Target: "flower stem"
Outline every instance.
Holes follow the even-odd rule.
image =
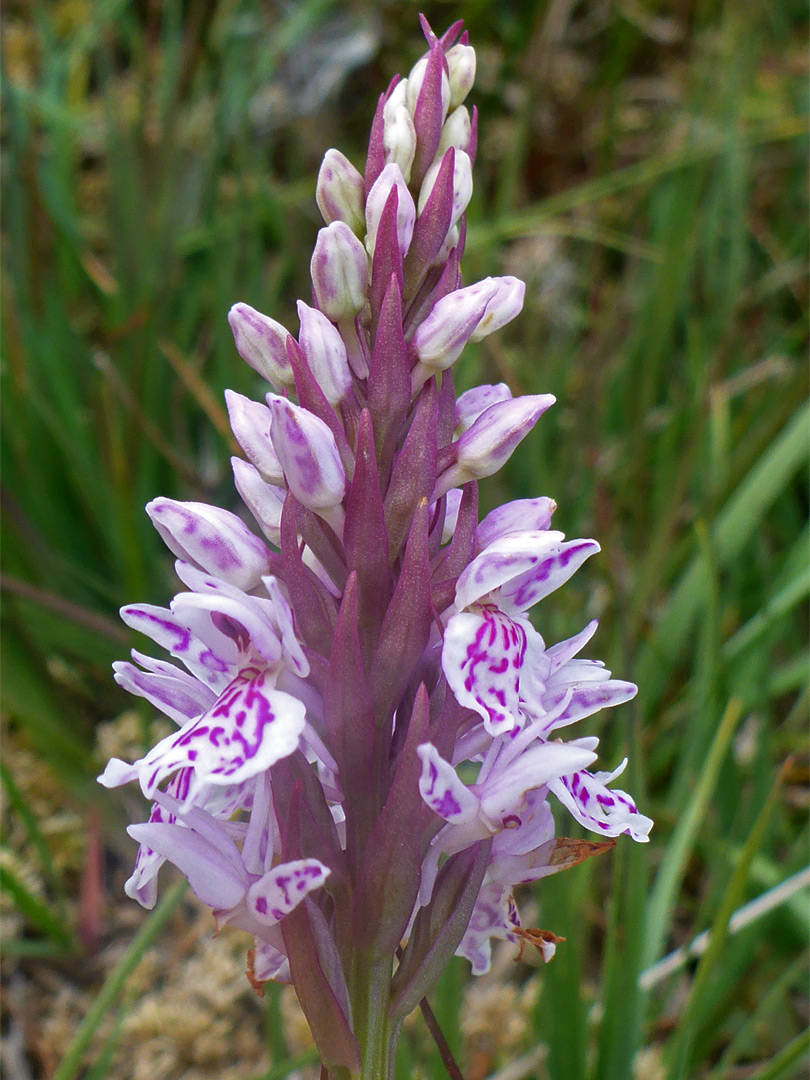
[[[352,1080],[387,1080],[393,1051],[390,1026],[389,1003],[392,968],[391,957],[375,960],[366,952],[356,954],[351,989],[354,1030],[360,1050],[362,1064],[360,1072],[352,1075]]]

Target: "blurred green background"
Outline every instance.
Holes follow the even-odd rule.
[[[557,1080],[773,1079],[807,1073],[807,887],[770,892],[808,864],[808,431],[806,165],[807,28],[805,4],[657,0],[424,3],[436,30],[463,15],[479,59],[474,101],[482,114],[464,279],[513,272],[528,282],[523,316],[458,361],[459,385],[506,380],[515,393],[554,392],[559,401],[497,479],[483,484],[485,506],[532,493],[558,500],[557,528],[600,539],[604,553],[541,607],[542,633],[553,641],[600,617],[594,653],[641,687],[637,701],[587,728],[601,736],[605,763],[631,756],[626,786],[657,822],[649,847],[620,842],[613,853],[538,887],[536,922],[568,938],[547,969],[498,958],[493,974],[471,988],[463,961],[450,969],[433,1005],[468,1078],[537,1076]],[[308,1077],[312,1055],[289,996],[272,990],[262,1004],[210,940],[211,926],[176,889],[148,919],[120,891],[135,849],[122,830],[143,812],[132,793],[105,793],[92,782],[106,754],[142,746],[156,731],[149,709],[139,710],[112,682],[108,665],[134,642],[115,614],[125,601],[165,602],[173,592],[171,562],[141,508],[158,493],[234,506],[223,388],[259,396],[258,378],[236,356],[225,314],[242,299],[295,328],[295,298],[309,296],[308,263],[319,222],[313,192],[321,155],[334,144],[360,165],[377,94],[423,52],[415,4],[191,0],[7,2],[3,30],[2,450],[4,814],[0,868],[5,923],[3,1071],[10,1077]],[[403,1038],[400,1077],[445,1075],[418,1023]],[[708,951],[661,974],[650,965],[707,929]],[[727,932],[730,915],[761,896],[749,925]]]

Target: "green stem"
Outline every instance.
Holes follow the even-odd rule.
[[[376,961],[367,953],[358,953],[355,958],[351,989],[354,1029],[360,1050],[362,1066],[359,1072],[352,1075],[352,1080],[387,1080],[395,1046],[391,1030],[389,1012],[392,963],[390,956]]]

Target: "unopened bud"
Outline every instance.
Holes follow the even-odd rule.
[[[527,436],[539,418],[555,401],[554,395],[527,395],[493,404],[483,412],[453,445],[456,461],[439,477],[433,495],[434,500],[454,487],[492,475],[504,465],[520,442]]]
[[[460,395],[456,402],[455,413],[456,431],[460,434],[467,430],[484,410],[494,403],[511,399],[512,395],[511,391],[505,383],[490,385],[484,385],[472,388]]]
[[[444,544],[448,543],[453,537],[458,520],[459,513],[463,492],[461,488],[453,488],[446,493],[446,504],[441,543]]]
[[[457,44],[447,51],[446,58],[449,70],[450,102],[450,108],[454,109],[464,101],[473,85],[476,71],[476,55],[473,47],[461,44]]]
[[[344,471],[333,434],[325,423],[307,410],[277,395],[268,395],[268,404],[273,415],[271,434],[274,447],[282,464],[287,487],[302,505],[323,517],[338,530],[342,529],[343,513],[340,505],[344,496],[346,483]]]
[[[242,359],[277,389],[294,386],[294,380],[286,349],[286,343],[289,333],[281,324],[244,303],[237,303],[229,310],[228,319],[234,336],[236,347]]]
[[[448,260],[454,248],[458,245],[460,238],[460,230],[458,224],[451,227],[441,248],[433,261],[432,265],[442,267]]]
[[[459,106],[450,113],[443,125],[436,158],[440,161],[444,154],[451,146],[458,150],[467,151],[471,132],[471,122],[469,112],[465,106]]]
[[[268,551],[264,544],[236,515],[217,507],[195,502],[180,502],[166,498],[158,498],[147,504],[146,510],[156,529],[170,550],[181,559],[243,590],[253,589],[269,571]]]
[[[225,396],[231,427],[237,441],[248,459],[259,472],[265,481],[271,484],[284,484],[282,467],[271,441],[272,414],[266,406],[226,388]]]
[[[299,343],[312,373],[330,404],[334,406],[345,397],[352,384],[352,377],[347,358],[346,347],[337,329],[322,312],[298,301],[298,311],[300,322]]]
[[[470,158],[463,150],[456,150],[454,158],[453,193],[453,203],[451,215],[451,227],[456,224],[466,209],[471,197],[473,188],[472,179],[472,170]],[[437,178],[441,164],[440,158],[428,169],[420,190],[418,205],[419,213],[423,209]]]
[[[364,209],[365,193],[363,177],[341,152],[335,149],[329,149],[324,157],[318,176],[316,191],[316,202],[326,223],[330,224],[334,221],[344,221],[356,235],[362,235],[364,227]]]
[[[404,78],[400,78],[388,95],[384,103],[383,110],[383,116],[389,115],[401,105],[406,105],[408,80]]]
[[[519,314],[522,309],[525,293],[525,283],[514,277],[507,276],[490,279],[497,283],[497,289],[488,306],[484,316],[469,339],[474,342],[479,341],[508,323]]]
[[[398,195],[397,216],[397,234],[400,251],[404,258],[412,237],[416,214],[414,203],[398,165],[392,163],[385,166],[370,190],[366,204],[366,247],[369,255],[373,257],[378,229],[381,216],[392,188],[396,186]]]
[[[426,54],[414,65],[407,79],[406,98],[406,104],[412,116],[414,113],[425,76],[428,62],[428,55]],[[446,74],[443,70],[441,82],[441,104],[442,116],[446,115],[450,106],[451,94],[450,83]]]
[[[439,300],[425,320],[419,325],[412,339],[412,345],[421,364],[436,370],[442,370],[451,366],[457,358],[486,311],[488,303],[496,290],[494,279],[488,278],[471,286],[456,290]]]
[[[280,548],[280,525],[283,506],[286,495],[286,488],[265,482],[257,469],[252,464],[234,456],[231,460],[235,485],[244,503],[269,541]]]
[[[412,166],[416,150],[417,138],[412,118],[406,106],[402,103],[392,109],[387,102],[384,113],[383,147],[386,162],[398,165],[406,182],[410,180]]]
[[[368,258],[362,243],[344,222],[336,221],[319,231],[311,262],[311,272],[314,294],[321,311],[332,321],[354,319],[362,310],[366,302],[368,283]]]

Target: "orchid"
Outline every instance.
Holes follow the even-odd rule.
[[[550,960],[555,935],[522,928],[513,890],[609,848],[621,833],[644,842],[652,823],[625,792],[607,787],[619,773],[591,772],[598,741],[585,735],[562,742],[560,730],[632,698],[636,688],[580,654],[596,630],[594,621],[572,639],[548,646],[528,616],[600,549],[593,539],[568,539],[550,527],[555,505],[550,498],[517,499],[478,521],[477,482],[499,470],[555,399],[550,395],[514,396],[504,383],[454,394],[453,366],[467,344],[495,332],[520,314],[525,286],[512,276],[462,286],[460,267],[476,149],[477,113],[463,104],[474,80],[475,54],[459,22],[439,39],[423,19],[428,51],[405,79],[395,79],[379,100],[362,174],[338,150],[328,150],[317,181],[317,202],[324,218],[311,261],[312,304],[298,301],[299,335],[243,303],[228,314],[239,355],[270,385],[262,402],[228,391],[227,406],[235,438],[245,456],[232,459],[235,484],[264,541],[235,514],[210,506],[158,498],[147,507],[185,587],[167,608],[134,604],[122,610],[124,621],[170,654],[172,662],[133,651],[132,661],[115,664],[116,679],[179,726],[135,763],[111,760],[100,779],[108,788],[135,781],[152,804],[149,820],[128,830],[140,849],[126,892],[149,908],[155,903],[159,868],[170,861],[216,918],[252,934],[251,979],[293,982],[329,1077],[386,1077],[404,1016],[431,990],[453,953],[468,957],[476,974],[488,970],[492,939],[534,942]],[[600,838],[593,842],[556,837],[550,797]]]

